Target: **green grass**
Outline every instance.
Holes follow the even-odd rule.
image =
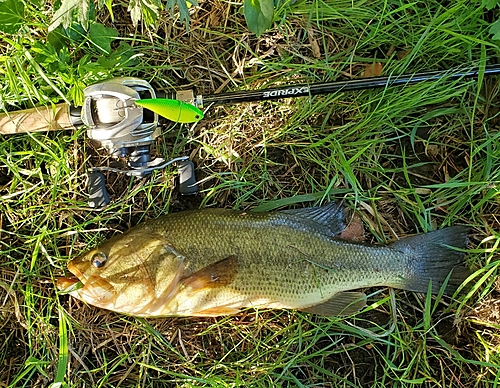
[[[121,387],[173,386],[340,387],[496,387],[500,379],[499,281],[500,148],[498,78],[452,81],[444,79],[402,88],[391,88],[213,108],[193,130],[177,125],[163,132],[157,151],[168,157],[193,154],[201,189],[199,197],[183,198],[177,192],[174,167],[140,180],[108,173],[108,187],[113,203],[101,212],[87,208],[84,177],[88,167],[107,164],[107,156],[86,138],[85,130],[0,136],[0,387],[64,386]],[[470,279],[470,288],[455,298],[439,298],[396,291],[394,301],[388,289],[373,289],[368,308],[352,317],[328,319],[294,311],[246,311],[234,317],[141,319],[95,309],[56,292],[55,278],[64,274],[68,259],[141,221],[171,211],[207,206],[267,210],[289,206],[303,206],[325,200],[342,200],[363,219],[368,242],[381,242],[454,224],[467,224],[473,227],[467,262],[476,271]],[[155,30],[131,27],[125,8],[114,5],[114,22],[103,7],[94,20],[119,32],[109,55],[102,55],[98,44],[76,25],[47,34],[52,10],[33,1],[26,4],[24,23],[16,35],[0,35],[0,108],[9,111],[67,100],[81,102],[83,87],[113,76],[139,76],[163,90],[195,86],[200,94],[212,94],[218,91],[249,90],[287,83],[318,82],[359,76],[367,63],[382,62],[384,75],[457,68],[466,64],[484,65],[499,58],[498,43],[487,33],[495,14],[485,12],[479,1],[460,0],[443,4],[439,1],[300,1],[278,7],[274,28],[259,39],[249,33],[235,3],[211,0],[192,12],[190,33],[164,14]]]

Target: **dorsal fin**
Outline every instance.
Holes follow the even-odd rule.
[[[341,205],[334,202],[332,202],[324,206],[312,207],[296,209],[286,210],[281,211],[281,213],[285,213],[308,221],[312,221],[325,227],[329,230],[332,235],[339,235],[346,227],[344,220],[345,217],[343,209]]]
[[[209,288],[213,288],[225,286],[231,283],[237,275],[238,269],[238,261],[237,256],[233,255],[218,261],[200,270],[195,272],[180,281],[184,287],[189,287],[194,290],[199,290]]]

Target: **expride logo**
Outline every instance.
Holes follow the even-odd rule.
[[[309,92],[309,87],[305,86],[306,87],[298,87],[286,89],[275,90],[271,91],[267,91],[263,93],[263,98],[277,97],[284,96],[291,96],[301,94],[308,94]]]

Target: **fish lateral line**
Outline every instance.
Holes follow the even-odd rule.
[[[307,257],[308,255],[297,247],[293,245],[290,245],[290,247],[295,249],[304,256],[303,260],[312,265],[313,270],[314,274],[314,279],[316,283],[316,287],[317,287],[320,293],[321,297],[324,297],[324,290],[321,286],[319,279],[319,274],[318,276],[317,269],[319,268],[327,271],[328,272],[337,272],[341,269],[339,264],[338,266],[337,264],[337,269],[331,268],[328,267],[320,264],[312,260]]]
[[[318,267],[327,271],[337,271],[341,269],[341,268],[340,264],[333,264],[337,267],[335,268],[326,266],[314,261],[309,258],[308,259],[308,255],[297,247],[293,245],[288,246],[295,249],[304,256],[303,260],[304,260],[315,267]]]

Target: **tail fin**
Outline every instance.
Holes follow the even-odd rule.
[[[439,230],[403,239],[395,242],[391,244],[391,248],[398,250],[411,257],[410,266],[405,277],[405,281],[402,288],[410,291],[421,292],[427,292],[430,280],[432,280],[432,292],[437,293],[448,276],[452,272],[444,292],[451,295],[470,273],[464,264],[464,253],[454,250],[452,247],[463,249],[467,245],[470,228],[465,226],[454,226]]]

